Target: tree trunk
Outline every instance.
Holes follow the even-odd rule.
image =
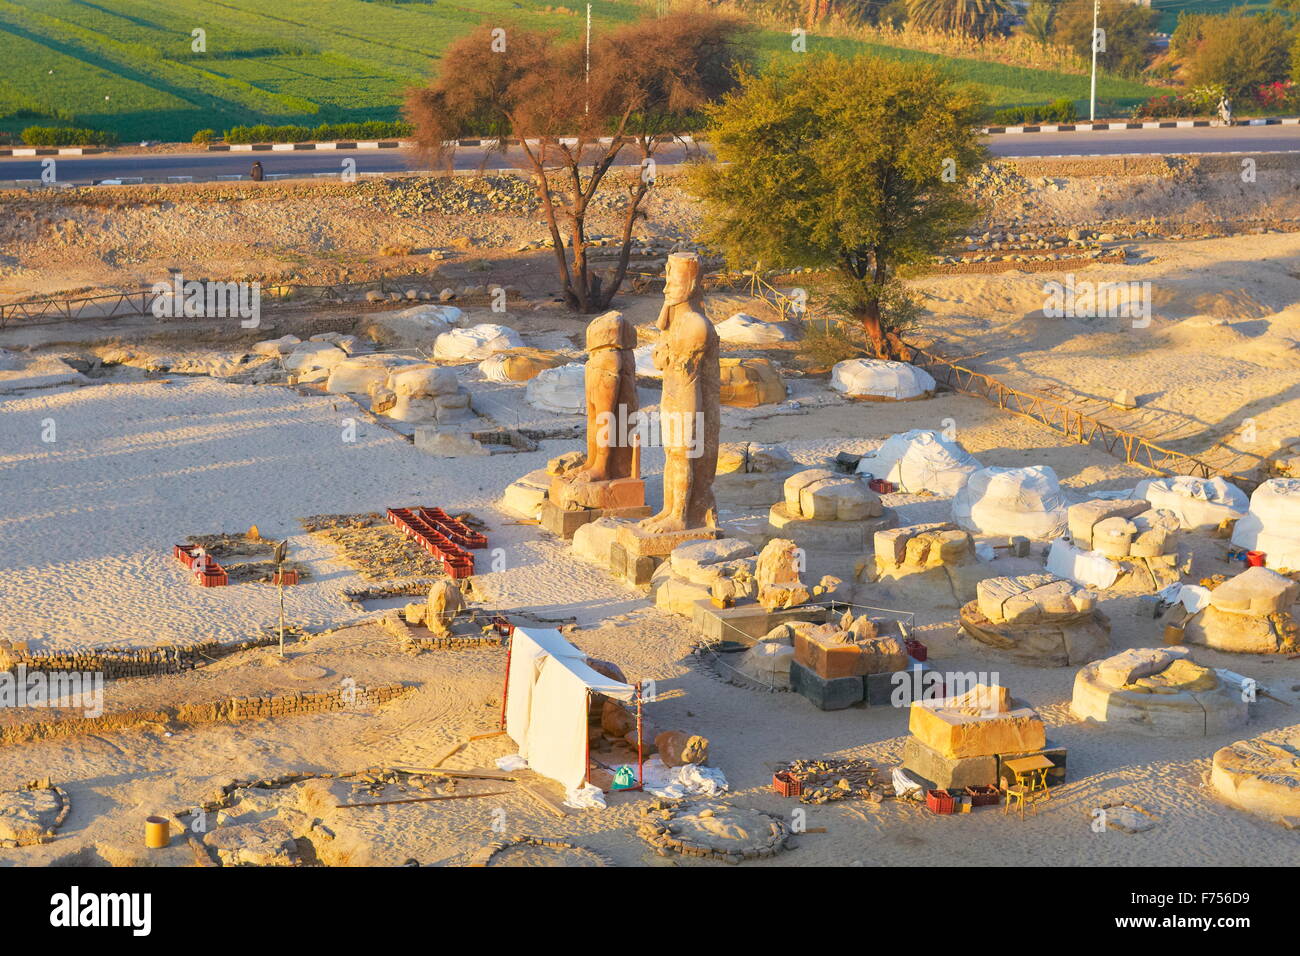
[[[877,357],[881,359],[889,359],[893,357],[893,351],[884,331],[881,320],[880,303],[878,298],[871,298],[864,303],[859,314],[863,329]]]

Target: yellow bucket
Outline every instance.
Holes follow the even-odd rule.
[[[156,816],[151,816],[146,819],[145,834],[145,844],[147,848],[155,849],[169,847],[170,837],[170,824],[167,818]]]

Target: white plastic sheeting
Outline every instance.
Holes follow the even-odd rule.
[[[1235,524],[1231,540],[1233,544],[1246,549],[1265,553],[1265,567],[1281,571],[1300,570],[1300,478],[1275,478],[1262,483],[1250,497],[1248,513]]]
[[[670,799],[679,799],[689,796],[715,796],[727,790],[730,786],[721,770],[696,764],[687,764],[671,768],[664,764],[659,756],[655,756],[644,762],[644,789],[655,796]]]
[[[958,443],[944,438],[936,431],[914,429],[890,436],[878,450],[860,459],[857,472],[893,482],[901,490],[911,493],[929,492],[937,495],[952,496],[958,492],[971,474],[981,468],[981,463]]]
[[[654,378],[663,378],[663,372],[655,367],[653,361],[653,343],[635,348],[633,353],[637,375]]]
[[[936,387],[935,380],[925,371],[907,363],[860,358],[843,361],[833,366],[830,387],[851,397],[878,398],[900,400],[917,398],[934,391]]]
[[[522,347],[523,343],[516,331],[508,327],[494,324],[481,324],[465,329],[455,329],[438,335],[434,343],[433,359],[447,361],[479,361],[496,352]]]
[[[585,654],[566,641],[558,630],[516,627],[512,635],[506,695],[506,732],[519,748],[519,755],[534,771],[560,782],[570,792],[583,785],[587,771],[587,735],[588,695],[595,692],[617,700],[634,701],[636,692],[633,686],[609,679],[588,666]]]
[[[1029,466],[1017,468],[986,467],[972,473],[953,499],[953,518],[960,526],[975,533],[1004,536],[1022,536],[1035,539],[1055,538],[1065,532],[1067,525],[1067,501],[1051,466]]]
[[[1112,586],[1119,573],[1119,567],[1103,555],[1095,551],[1085,552],[1062,537],[1052,542],[1046,561],[1046,570],[1059,577],[1071,580],[1090,589],[1105,590]]]
[[[767,322],[745,313],[739,312],[714,326],[721,342],[736,344],[772,344],[790,340],[793,336],[785,325]]]
[[[1137,485],[1133,494],[1149,501],[1153,508],[1169,510],[1177,515],[1184,529],[1216,527],[1225,520],[1241,518],[1248,509],[1248,500],[1244,492],[1222,478],[1207,479],[1188,476],[1176,476],[1168,478],[1142,480]]]
[[[525,395],[527,402],[535,407],[562,414],[584,413],[586,409],[585,386],[585,365],[572,363],[542,371],[527,383]]]

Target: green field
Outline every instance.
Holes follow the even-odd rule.
[[[188,140],[195,130],[257,123],[317,125],[321,123],[397,119],[404,88],[429,76],[441,51],[458,36],[482,23],[547,28],[575,38],[583,31],[582,3],[574,2],[570,10],[521,0],[182,0],[0,0],[0,131],[52,121],[115,132],[124,140]],[[944,60],[958,76],[983,86],[994,106],[1041,104],[1064,95],[1081,101],[1087,97],[1088,77],[934,55],[843,39],[811,37],[808,50],[833,49],[847,54],[862,50],[908,60]],[[1140,83],[1104,77],[1099,83],[1098,98],[1113,109],[1124,108],[1160,91]],[[594,30],[636,18],[643,9],[631,0],[593,0]],[[788,36],[765,31],[755,39],[764,56],[791,56]],[[193,29],[206,31],[206,53],[191,52]]]
[[[1177,24],[1178,14],[1183,11],[1209,15],[1223,15],[1239,9],[1254,13],[1261,13],[1271,9],[1276,10],[1267,0],[1151,0],[1151,6],[1161,14],[1155,28],[1161,32],[1172,33]]]

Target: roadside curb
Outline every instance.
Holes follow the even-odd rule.
[[[1217,121],[1207,120],[1166,120],[1139,122],[1111,122],[1009,126],[995,126],[983,128],[982,132],[987,135],[1017,134],[1041,132],[1077,132],[1119,130],[1192,128],[1216,126]],[[1233,124],[1237,126],[1300,125],[1300,117],[1270,117],[1243,120]]]

